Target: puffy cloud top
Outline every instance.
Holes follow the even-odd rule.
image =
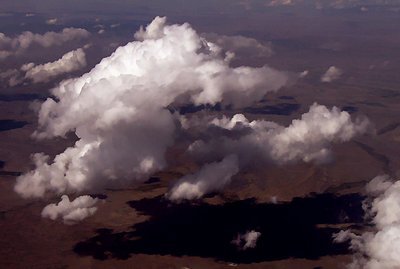
[[[147,176],[165,167],[164,154],[167,148],[172,145],[176,126],[174,117],[166,107],[174,103],[215,104],[219,102],[236,106],[245,106],[263,97],[266,92],[278,90],[288,82],[287,74],[266,66],[258,68],[243,67],[231,68],[217,46],[200,37],[187,23],[180,25],[166,25],[165,18],[157,17],[150,25],[134,34],[138,40],[119,48],[109,57],[104,59],[88,73],[79,78],[64,81],[52,91],[57,99],[49,99],[42,104],[39,115],[40,129],[35,133],[38,138],[62,136],[73,130],[79,138],[74,147],[68,148],[48,164],[49,158],[41,154],[35,155],[34,160],[36,169],[18,178],[15,190],[24,196],[41,196],[50,190],[60,194],[69,191],[82,191],[110,184],[117,184],[122,180],[145,180]]]
[[[327,71],[322,75],[321,80],[323,82],[331,82],[335,80],[339,79],[339,77],[343,74],[342,70],[334,66],[330,66]]]
[[[83,49],[79,48],[79,49],[71,51],[63,55],[59,60],[40,65],[35,65],[29,64],[22,67],[22,71],[26,71],[25,78],[31,80],[35,83],[48,81],[50,78],[55,77],[59,75],[71,72],[78,70],[86,66],[86,57],[85,53]]]
[[[94,205],[98,202],[98,199],[85,195],[86,196],[81,196],[72,201],[71,202],[67,195],[63,195],[60,202],[57,204],[50,204],[45,207],[42,211],[42,217],[47,218],[54,220],[62,218],[65,224],[74,224],[94,214],[97,209]]]
[[[194,142],[189,148],[188,152],[204,162],[216,161],[216,158],[224,158],[223,162],[218,162],[206,165],[193,175],[182,177],[171,190],[169,197],[174,200],[198,198],[211,191],[220,190],[231,182],[231,178],[239,172],[240,168],[252,166],[253,170],[264,166],[267,162],[284,163],[298,161],[322,163],[328,161],[331,155],[330,147],[331,143],[348,141],[356,135],[365,132],[369,123],[367,119],[357,119],[353,122],[348,113],[335,107],[331,109],[314,103],[308,112],[302,115],[301,119],[296,119],[287,127],[281,126],[273,122],[261,120],[248,121],[244,115],[236,114],[230,119],[225,117],[193,123],[183,120],[185,128],[193,128],[196,124],[201,126],[199,129],[212,136],[204,140],[200,139]],[[215,127],[222,129],[226,132],[218,132]]]

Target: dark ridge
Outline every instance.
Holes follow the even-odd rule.
[[[96,259],[102,260],[111,259],[126,259],[137,254],[184,256],[192,256],[212,258],[222,261],[238,263],[248,263],[295,258],[316,259],[328,255],[339,255],[348,253],[348,243],[336,244],[332,242],[332,235],[340,231],[340,227],[321,227],[316,224],[330,224],[363,223],[362,196],[355,194],[336,196],[332,194],[323,194],[305,198],[296,198],[292,202],[279,204],[257,203],[255,199],[250,199],[232,202],[221,205],[197,204],[182,203],[178,204],[173,204],[160,197],[127,202],[130,206],[144,215],[150,216],[149,220],[134,225],[131,230],[123,232],[115,232],[110,229],[100,229],[96,231],[96,235],[75,245],[74,252],[81,256],[91,256]],[[240,233],[244,233],[251,230],[261,232],[256,248],[240,251],[231,242]]]
[[[21,175],[22,174],[21,172],[7,171],[0,171],[0,176],[9,176],[16,177]]]
[[[291,96],[279,96],[278,98],[282,100],[294,100],[295,98]]]
[[[345,106],[341,108],[343,109],[342,110],[347,112],[350,113],[354,113],[358,111],[358,108],[354,106]]]
[[[360,104],[362,104],[370,106],[380,107],[384,107],[386,106],[380,103],[372,102],[360,102]]]
[[[28,124],[28,122],[24,121],[6,120],[0,120],[0,132],[9,130],[21,128]]]
[[[45,100],[46,98],[38,94],[0,94],[0,101],[8,102],[19,101],[26,101],[41,100]]]
[[[257,114],[262,114],[279,115],[283,115],[288,116],[297,111],[301,108],[300,104],[286,103],[280,103],[282,104],[273,105],[269,105],[261,107],[249,107],[244,109],[244,112],[248,113]]]
[[[375,149],[365,144],[358,141],[353,142],[360,147],[363,150],[369,154],[369,155],[377,160],[383,164],[383,171],[386,173],[390,174],[390,160],[384,155],[376,152]]]
[[[392,123],[386,126],[379,130],[378,130],[377,134],[380,135],[382,135],[389,132],[394,130],[398,127],[400,126],[400,122],[395,122],[397,123]]]

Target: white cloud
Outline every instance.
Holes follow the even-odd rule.
[[[31,80],[33,83],[46,82],[50,79],[59,75],[76,71],[86,66],[86,58],[84,50],[80,48],[76,50],[68,52],[62,56],[59,60],[40,65],[29,64],[29,66],[25,65],[21,68],[24,71],[26,71],[25,78]]]
[[[46,24],[51,25],[53,25],[57,24],[58,20],[57,18],[53,18],[46,20]]]
[[[34,44],[47,48],[53,46],[59,46],[67,42],[87,38],[90,34],[89,32],[83,29],[77,28],[66,28],[59,32],[47,32],[43,34],[35,34],[29,31],[21,33],[21,34],[15,37],[9,37],[2,33],[0,33],[0,59],[3,59],[12,55],[17,55],[22,53],[27,50],[30,46]]]
[[[232,244],[236,245],[240,250],[246,250],[251,248],[255,248],[258,240],[261,235],[261,233],[253,230],[251,231],[249,231],[244,234],[239,234],[236,239],[232,241]]]
[[[226,51],[233,52],[236,56],[243,57],[268,57],[272,55],[273,51],[271,43],[267,42],[268,43],[262,43],[255,39],[238,35],[234,36],[219,35],[212,33],[202,34],[206,39],[216,44],[220,47]]]
[[[171,200],[181,200],[186,199],[190,200],[200,198],[205,194],[215,191],[221,190],[221,189],[231,182],[231,177],[239,172],[238,164],[238,160],[235,155],[231,155],[224,158],[221,162],[217,162],[204,165],[197,173],[193,174],[187,175],[180,179],[170,191],[167,196]]]
[[[87,195],[81,196],[76,198],[75,200],[71,201],[67,195],[63,195],[60,202],[57,204],[50,204],[45,207],[42,211],[41,215],[45,218],[49,218],[55,220],[59,218],[63,219],[64,223],[69,224],[74,224],[81,221],[86,218],[93,215],[97,211],[97,207],[94,206],[98,201],[98,199]]]
[[[34,63],[28,63],[21,66],[19,70],[15,69],[10,69],[1,73],[0,74],[0,81],[6,81],[8,85],[12,87],[25,82],[29,81],[33,83],[47,82],[51,79],[60,75],[76,71],[86,66],[86,58],[84,50],[80,47],[79,49],[71,51],[65,54],[59,59],[55,61],[39,65],[35,65]],[[90,47],[88,44],[86,48]]]
[[[311,161],[323,162],[329,155],[329,144],[333,142],[341,142],[348,141],[356,135],[366,131],[368,124],[368,120],[364,119],[357,119],[353,123],[349,114],[334,107],[330,111],[327,107],[317,104],[313,104],[308,112],[302,115],[301,119],[293,120],[291,124],[287,127],[282,126],[270,121],[260,120],[256,120],[249,122],[244,115],[239,114],[235,115],[230,119],[225,117],[211,120],[210,124],[233,132],[231,136],[220,136],[216,135],[211,139],[206,142],[199,140],[192,144],[188,150],[193,154],[208,154],[211,156],[217,156],[222,153],[233,153],[245,158],[246,155],[256,155],[265,160],[271,160],[279,163],[283,163],[300,160],[308,162]],[[236,131],[237,135],[233,136]]]
[[[204,104],[215,104],[220,102],[238,107],[246,106],[262,98],[267,92],[276,91],[288,82],[287,74],[266,66],[258,68],[242,67],[232,69],[218,52],[217,46],[204,41],[187,23],[180,25],[165,25],[165,18],[157,17],[146,29],[142,29],[134,36],[139,39],[119,48],[109,57],[104,59],[88,73],[79,78],[62,81],[52,92],[56,98],[47,100],[42,104],[39,114],[39,130],[34,134],[39,138],[48,138],[65,135],[73,130],[79,139],[73,147],[68,148],[52,160],[42,154],[36,154],[33,159],[36,168],[18,178],[15,190],[24,197],[40,197],[49,192],[61,193],[70,192],[80,192],[133,181],[144,181],[150,175],[166,167],[165,153],[167,148],[174,144],[174,135],[178,127],[176,117],[166,107],[176,102],[199,105]]]
[[[330,66],[327,71],[322,75],[321,80],[322,82],[326,82],[328,83],[333,81],[339,79],[343,72],[342,70],[334,66]]]
[[[272,0],[267,3],[268,6],[283,6],[292,5],[296,2],[293,0]]]
[[[214,105],[218,103],[236,108],[246,107],[263,98],[266,93],[276,91],[289,83],[289,74],[265,66],[258,68],[244,67],[232,68],[219,46],[199,36],[189,24],[167,25],[165,18],[156,17],[145,29],[141,28],[135,35],[136,40],[118,48],[112,55],[104,59],[89,72],[78,78],[65,80],[52,90],[53,97],[46,100],[41,106],[39,113],[39,127],[34,136],[39,139],[65,136],[68,132],[74,132],[78,138],[74,146],[67,148],[53,159],[41,153],[33,155],[35,169],[17,178],[15,191],[24,197],[42,197],[47,193],[60,194],[96,190],[111,186],[125,185],[133,181],[144,181],[151,175],[167,166],[165,155],[167,149],[174,145],[176,134],[196,125],[189,119],[184,120],[177,112],[173,113],[166,108],[177,105]],[[200,131],[189,151],[203,165],[197,173],[181,178],[167,196],[174,200],[199,198],[206,193],[221,190],[242,167],[270,162],[284,163],[294,161],[325,161],[329,155],[329,143],[346,141],[365,130],[368,121],[357,120],[353,122],[348,113],[314,104],[307,113],[287,127],[263,120],[249,121],[242,115],[237,115],[230,119],[199,119],[200,129],[210,131],[211,139],[203,140],[204,135]],[[33,66],[24,66],[24,70],[32,70]]]
[[[270,121],[260,120],[249,121],[243,114],[236,114],[230,119],[224,116],[216,119],[181,118],[182,126],[190,131],[192,136],[196,129],[200,131],[199,137],[205,136],[206,140],[200,139],[191,144],[187,152],[203,163],[214,162],[227,156],[237,156],[239,167],[250,167],[254,169],[264,167],[266,163],[272,162],[282,164],[298,161],[322,163],[329,161],[331,157],[330,147],[332,143],[349,141],[353,137],[366,131],[369,123],[367,119],[357,119],[353,122],[349,114],[335,107],[331,109],[314,103],[308,112],[302,115],[301,119],[295,119],[287,128]],[[173,200],[197,198],[207,193],[207,189],[214,191],[221,189],[231,182],[230,178],[238,172],[232,168],[234,172],[230,174],[219,170],[219,166],[214,163],[212,171],[209,171],[207,163],[195,176],[183,177],[170,191],[174,193]],[[211,174],[221,173],[225,176],[217,175],[224,180],[215,180],[211,175],[203,176],[204,168]],[[198,191],[199,186],[208,186],[202,191]]]
[[[400,259],[400,181],[394,181],[388,176],[378,176],[368,184],[367,189],[373,199],[366,208],[366,212],[367,216],[372,217],[375,228],[374,230],[365,232],[360,235],[357,235],[349,231],[342,231],[334,237],[336,242],[342,242],[350,240],[351,248],[355,253],[353,257],[353,262],[347,267],[353,269],[399,269]]]

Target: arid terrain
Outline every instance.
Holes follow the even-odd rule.
[[[367,117],[371,123],[368,132],[345,143],[332,143],[333,159],[327,164],[293,163],[286,165],[268,164],[259,171],[243,170],[224,191],[208,194],[203,199],[175,204],[166,199],[165,194],[177,179],[197,168],[195,162],[186,161],[179,144],[168,149],[167,159],[169,164],[167,169],[152,176],[144,183],[92,192],[92,196],[100,199],[97,212],[77,225],[68,225],[41,217],[42,208],[51,202],[58,203],[58,197],[48,195],[41,199],[23,199],[13,190],[16,177],[32,169],[30,155],[40,151],[55,157],[77,139],[73,133],[64,138],[36,140],[30,136],[38,128],[35,107],[50,95],[49,90],[63,78],[44,83],[10,86],[3,84],[0,88],[0,268],[147,268],[195,269],[208,268],[273,268],[324,269],[345,268],[352,258],[347,243],[333,243],[332,235],[347,227],[359,231],[369,229],[369,221],[363,217],[362,203],[365,198],[365,185],[374,177],[381,174],[398,176],[400,164],[400,87],[399,15],[395,12],[373,10],[369,12],[354,10],[314,11],[294,10],[286,11],[279,8],[273,10],[249,11],[247,15],[233,12],[225,15],[205,14],[199,15],[179,12],[167,14],[172,22],[189,22],[201,33],[213,32],[226,35],[245,35],[272,44],[273,54],[267,57],[239,57],[231,64],[258,66],[266,63],[275,68],[293,73],[308,70],[308,75],[294,80],[292,84],[274,93],[267,93],[261,102],[243,109],[177,108],[190,117],[201,112],[216,115],[242,113],[250,119],[266,119],[286,126],[306,112],[314,102],[330,107],[335,106],[350,113],[352,118]],[[122,25],[104,38],[95,35],[87,67],[68,76],[79,76],[89,70],[101,59],[112,52],[113,48],[105,47],[106,42],[126,43],[141,24],[146,24],[157,11],[135,15],[123,14],[111,17]],[[231,242],[239,231],[256,228],[263,235],[254,249],[240,251]],[[344,72],[337,80],[327,83],[321,82],[320,78],[330,66],[339,67]],[[83,20],[80,14],[64,15],[65,22],[77,26],[93,27],[89,18]],[[0,27],[0,32],[20,31],[9,26],[13,24],[9,18],[9,23]],[[3,69],[25,62],[19,59],[5,63]],[[102,15],[103,22],[110,22],[111,15]],[[22,19],[20,13],[12,15]],[[47,12],[36,16],[46,17]]]

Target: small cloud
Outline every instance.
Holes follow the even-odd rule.
[[[105,30],[104,29],[101,29],[96,33],[100,34],[104,34],[105,32]]]
[[[35,65],[34,63],[27,63],[21,66],[19,70],[15,69],[11,69],[4,72],[0,73],[0,80],[7,80],[10,87],[15,86],[29,80],[35,83],[44,82],[48,82],[50,79],[63,74],[71,72],[76,71],[86,66],[86,56],[84,50],[82,48],[69,52],[65,54],[59,59],[55,61],[39,65]],[[90,44],[86,44],[84,48],[85,49],[90,47]]]
[[[253,230],[251,231],[249,231],[244,234],[238,234],[236,238],[230,242],[235,245],[241,250],[245,250],[253,248],[255,248],[258,240],[261,235],[261,233]]]
[[[59,218],[63,220],[65,224],[75,224],[92,215],[97,211],[97,207],[94,206],[98,201],[98,199],[87,195],[81,196],[76,198],[75,200],[71,201],[67,195],[63,195],[60,202],[57,204],[49,204],[43,209],[41,214],[43,218],[50,218],[51,220],[55,220]]]
[[[57,18],[54,18],[46,20],[46,24],[50,25],[54,25],[57,24],[58,20]]]
[[[299,78],[303,78],[309,75],[309,70],[305,70],[299,74]]]
[[[293,0],[271,0],[271,2],[270,0],[268,4],[267,2],[267,6],[287,6],[295,4]]]
[[[82,48],[76,50],[68,52],[62,56],[59,60],[40,65],[35,65],[31,63],[22,67],[21,70],[26,71],[25,78],[30,79],[33,83],[46,82],[50,79],[59,75],[75,71],[80,69],[86,66],[86,55]]]
[[[326,82],[327,83],[332,82],[340,78],[340,77],[343,73],[344,72],[340,69],[334,66],[330,66],[327,71],[322,75],[321,80],[322,82]]]
[[[0,32],[0,60],[4,59],[13,55],[19,55],[26,51],[31,45],[35,44],[40,46],[46,48],[53,46],[59,46],[67,42],[75,40],[79,40],[90,37],[90,33],[84,29],[78,28],[65,28],[60,32],[47,32],[43,34],[38,34],[26,31],[14,37],[10,37]]]

